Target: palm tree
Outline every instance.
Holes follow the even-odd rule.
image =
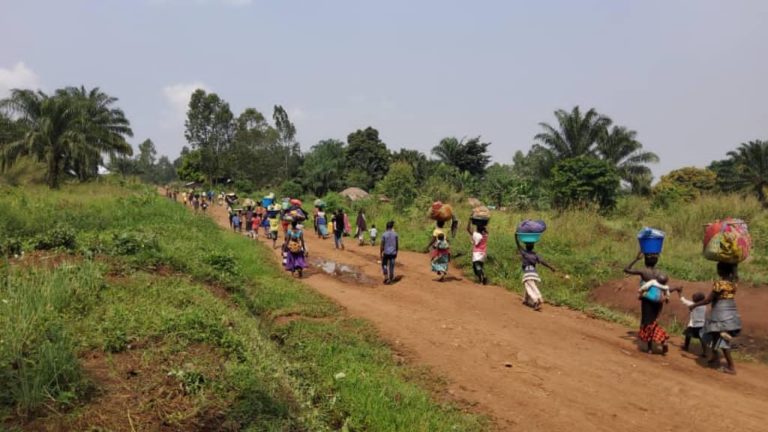
[[[462,163],[462,158],[463,154],[462,149],[462,142],[458,139],[454,137],[447,137],[442,139],[438,145],[432,148],[431,152],[439,161],[451,166],[459,167]]]
[[[45,161],[47,168],[47,182],[50,188],[58,188],[63,175],[70,171],[81,180],[95,175],[104,154],[115,155],[130,155],[133,151],[124,136],[133,136],[129,124],[121,110],[112,107],[116,100],[97,89],[86,91],[84,87],[61,89],[50,96],[40,91],[14,89],[9,98],[0,102],[0,108],[8,110],[17,116],[25,131],[21,138],[6,144],[0,150],[0,169],[7,169],[15,163],[20,156],[30,156],[39,161]]]
[[[768,208],[768,200],[766,194],[766,189],[768,186],[768,141],[755,140],[747,143],[743,143],[734,151],[728,152],[728,156],[732,159],[737,168],[735,171],[737,176],[737,183],[740,188],[745,189],[752,189],[763,206]]]
[[[539,124],[545,130],[533,138],[539,142],[539,146],[551,152],[556,161],[581,156],[595,155],[595,148],[599,139],[606,133],[607,129],[612,123],[611,119],[597,113],[593,107],[582,115],[579,105],[575,107],[569,112],[562,110],[557,110],[554,114],[558,122],[557,128],[545,122]]]
[[[645,164],[659,162],[659,158],[655,153],[642,150],[642,145],[636,138],[637,132],[620,126],[613,126],[610,131],[600,136],[597,143],[596,152],[600,158],[609,162],[615,167],[621,179],[630,185],[633,193],[640,193],[649,189],[652,178],[651,170]]]

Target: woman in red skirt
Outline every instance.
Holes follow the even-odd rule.
[[[658,322],[658,319],[662,311],[664,302],[651,300],[641,295],[641,317],[640,330],[638,334],[639,339],[646,344],[647,353],[652,353],[653,343],[662,346],[662,353],[666,354],[668,350],[668,344],[669,336]],[[640,276],[641,280],[641,284],[654,280],[667,278],[660,271],[655,268],[659,258],[659,254],[644,254],[641,252],[637,256],[623,271],[627,274]],[[645,268],[637,270],[633,269],[634,265],[641,259],[644,259]]]

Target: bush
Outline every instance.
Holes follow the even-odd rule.
[[[35,250],[48,250],[57,249],[74,250],[76,247],[76,235],[75,231],[67,227],[58,226],[42,235],[38,236],[34,246]]]
[[[377,187],[379,191],[390,198],[396,207],[403,208],[411,206],[418,193],[412,166],[405,162],[396,162],[391,165],[388,173],[379,183]]]
[[[560,209],[597,204],[604,210],[612,209],[615,205],[620,182],[620,178],[616,172],[615,168],[605,161],[583,156],[560,161],[553,169],[551,184],[553,205]]]
[[[130,232],[114,233],[113,236],[113,252],[117,255],[124,256],[135,255],[145,251],[155,252],[159,250],[159,245],[155,236],[148,234]]]
[[[303,193],[303,189],[302,185],[297,182],[293,180],[287,180],[280,185],[279,190],[281,196],[295,198],[301,197]]]

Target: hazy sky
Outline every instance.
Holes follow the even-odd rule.
[[[282,104],[293,118],[304,150],[324,138],[342,138],[355,129],[373,125],[392,149],[407,147],[428,152],[443,136],[481,136],[488,141],[495,161],[509,162],[515,150],[528,150],[541,121],[554,121],[552,113],[556,108],[592,107],[637,132],[643,145],[661,156],[662,163],[653,168],[657,175],[684,165],[705,165],[748,139],[768,139],[768,1],[658,0],[403,1],[123,0],[0,0],[0,97],[7,95],[7,88],[31,86],[49,91],[65,85],[97,86],[117,97],[133,124],[135,144],[150,136],[161,152],[175,158],[183,143],[183,119],[189,95],[196,86],[216,92],[230,103],[236,114],[250,105],[269,115],[274,104]]]

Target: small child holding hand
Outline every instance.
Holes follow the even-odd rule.
[[[684,332],[685,339],[684,341],[683,350],[689,351],[690,342],[692,338],[698,339],[701,344],[701,332],[706,320],[706,306],[699,306],[690,310],[689,321],[686,329]],[[695,304],[705,299],[705,295],[701,292],[694,293],[691,300],[688,299],[682,295],[682,288],[676,288],[673,290],[677,291],[681,301],[685,306],[689,308]],[[702,351],[701,356],[705,357],[705,351],[702,344]]]

